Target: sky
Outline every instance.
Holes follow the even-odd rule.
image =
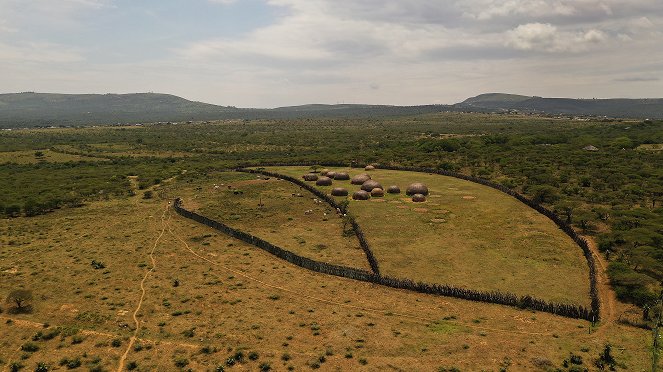
[[[405,105],[455,103],[480,93],[499,92],[550,97],[591,98],[634,98],[663,97],[663,0],[651,0],[295,0],[0,0],[0,92],[115,93],[154,92],[174,94],[192,100],[241,107],[273,107],[312,103],[360,103]]]

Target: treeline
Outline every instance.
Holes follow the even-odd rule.
[[[400,279],[384,276],[359,269],[316,261],[299,255],[274,245],[264,240],[193,212],[189,211],[182,207],[182,202],[179,198],[174,201],[174,209],[180,215],[215,229],[230,236],[262,249],[273,255],[293,264],[316,272],[368,282],[393,288],[408,290],[428,294],[452,297],[475,301],[498,304],[545,312],[567,317],[593,321],[597,320],[596,313],[582,306],[576,305],[551,303],[531,296],[517,296],[513,294],[496,291],[485,292],[445,285],[418,282],[408,279]]]

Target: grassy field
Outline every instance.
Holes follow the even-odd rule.
[[[448,177],[410,172],[376,170],[368,173],[385,187],[398,184],[403,192],[399,195],[387,195],[383,198],[372,198],[369,202],[355,201],[350,202],[350,212],[355,214],[380,264],[383,274],[434,283],[451,284],[475,289],[507,291],[521,295],[527,294],[557,302],[589,305],[589,284],[588,267],[580,249],[549,220],[515,199],[496,190],[470,182]],[[425,203],[413,203],[404,193],[407,185],[414,182],[424,182],[432,193]],[[268,169],[298,177],[307,172],[308,167],[276,167]],[[336,181],[329,189],[338,186],[347,187],[351,192],[360,188],[347,181]],[[348,172],[352,175],[366,172],[360,169],[331,168]]]
[[[3,305],[0,348],[0,368],[6,369],[16,361],[31,371],[40,361],[53,367],[79,361],[87,369],[115,370],[136,328],[131,316],[136,310],[141,296],[140,281],[151,267],[150,252],[154,258],[154,271],[146,276],[144,299],[138,312],[137,342],[129,349],[125,366],[137,366],[137,370],[212,369],[241,352],[243,359],[232,370],[256,370],[268,364],[273,370],[310,370],[319,366],[326,370],[380,370],[425,371],[455,367],[464,370],[533,370],[558,366],[573,353],[582,357],[583,366],[590,367],[608,341],[619,364],[631,370],[643,370],[648,364],[649,333],[620,325],[604,326],[590,336],[586,322],[499,306],[417,294],[310,272],[283,262],[266,253],[173,214],[166,201],[136,198],[95,202],[84,207],[31,218],[29,225],[24,218],[1,220],[0,269],[0,294],[4,295],[14,288],[25,287],[34,290],[33,313],[11,315]],[[191,184],[178,184],[169,192],[185,192]],[[102,262],[105,268],[95,270],[90,261]],[[56,333],[50,340],[33,336]]]
[[[366,257],[350,227],[346,225],[345,234],[342,221],[328,204],[318,201],[308,192],[288,182],[271,179],[267,180],[257,179],[255,175],[231,172],[212,173],[205,181],[191,183],[189,188],[177,195],[183,198],[185,207],[197,209],[199,213],[250,233],[302,256],[325,262],[360,268],[370,271]]]

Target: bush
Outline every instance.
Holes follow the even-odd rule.
[[[49,370],[49,369],[48,365],[42,362],[39,362],[36,367],[35,370],[35,372],[48,372]]]
[[[116,348],[121,346],[122,342],[120,339],[113,339],[111,342],[111,346]]]
[[[39,346],[36,344],[32,342],[27,342],[21,346],[21,350],[27,352],[31,352],[29,353],[35,352],[39,350]]]
[[[254,361],[258,359],[259,358],[259,354],[256,352],[253,351],[248,354],[248,359]]]
[[[188,359],[182,357],[180,358],[175,359],[174,363],[176,367],[183,368],[189,364],[189,363]]]
[[[138,366],[137,362],[133,361],[132,361],[128,363],[126,368],[128,369],[126,370],[134,370],[138,368]]]
[[[260,371],[265,372],[270,371],[271,369],[271,365],[268,363],[266,362],[262,362],[259,367]]]

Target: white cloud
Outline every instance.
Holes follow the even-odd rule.
[[[520,25],[506,33],[506,45],[520,50],[531,51],[558,52],[576,52],[585,50],[592,44],[598,44],[606,41],[607,36],[602,30],[592,29],[584,32],[580,31],[576,32],[561,31],[556,27],[550,24],[534,23]]]

